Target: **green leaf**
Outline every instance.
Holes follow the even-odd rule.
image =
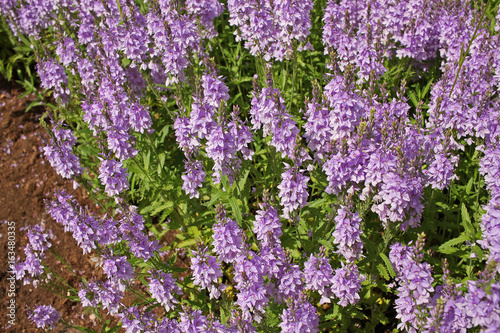
[[[415,107],[419,106],[418,105],[418,101],[416,96],[414,92],[410,92],[410,99]]]
[[[173,211],[174,202],[168,201],[167,203],[161,204],[157,207],[151,212],[151,215],[157,215],[159,212],[168,211],[169,213]]]
[[[385,280],[390,280],[389,274],[388,273],[385,267],[380,262],[377,266],[377,268],[381,276],[384,277]]]
[[[95,333],[97,332],[93,329],[89,329],[84,327],[78,326],[73,326],[71,327],[79,330],[83,332],[91,333]]]
[[[188,247],[192,246],[192,245],[196,244],[197,240],[198,239],[189,239],[187,240],[186,240],[178,244],[177,247],[181,248]]]
[[[223,325],[226,324],[227,320],[227,316],[223,307],[222,308],[221,306],[220,311],[221,322]]]
[[[321,239],[318,241],[328,249],[332,251],[334,250],[334,248],[331,242],[329,242],[323,239]]]
[[[241,191],[243,191],[245,185],[250,171],[251,170],[247,169],[243,172],[243,174],[241,178],[238,183],[238,186]]]
[[[464,203],[462,203],[461,207],[462,223],[461,223],[464,227],[466,232],[471,239],[473,239],[474,238],[476,233],[474,227],[471,222],[470,216],[466,207]]]
[[[209,202],[205,204],[205,206],[210,207],[224,199],[223,201],[225,201],[225,198],[222,198],[227,196],[227,192],[226,192],[222,190],[216,190],[218,191],[214,194],[212,196]]]
[[[384,253],[380,253],[379,255],[384,262],[389,274],[390,274],[391,277],[394,278],[396,277],[396,274],[392,265],[392,264],[389,259]]]
[[[315,200],[309,203],[308,206],[311,208],[315,208],[323,205],[327,200],[327,198],[321,198],[316,200]]]
[[[462,243],[471,239],[470,238],[466,233],[462,233],[460,236],[450,240],[446,242],[439,247],[439,251],[443,253],[445,253],[450,248],[454,246]]]
[[[425,98],[426,95],[430,89],[431,86],[433,82],[433,79],[431,79],[424,88],[422,92],[421,97],[422,99]]]
[[[235,197],[231,197],[228,202],[232,209],[234,215],[238,223],[241,224],[242,220],[242,216],[237,199]]]
[[[143,153],[144,167],[144,168],[147,172],[149,169],[150,162],[151,150],[148,150],[147,153]]]
[[[471,177],[468,182],[465,188],[466,192],[467,195],[471,194],[472,186],[474,182],[474,178],[472,177]]]

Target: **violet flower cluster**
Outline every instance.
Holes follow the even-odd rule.
[[[198,286],[202,289],[206,289],[209,290],[211,299],[220,297],[221,294],[218,287],[215,285],[222,276],[222,272],[220,264],[215,256],[211,256],[206,253],[206,249],[201,249],[200,251],[196,252],[193,251],[193,256],[191,259],[191,268],[193,271],[193,284]]]
[[[330,0],[326,6],[324,18],[323,42],[325,46],[325,54],[335,54],[336,65],[343,71],[354,69],[358,78],[358,82],[382,75],[387,70],[384,66],[384,59],[394,55],[399,58],[408,57],[420,62],[434,58],[439,48],[439,30],[441,22],[442,10],[445,6],[443,1],[389,1],[379,0],[367,2],[351,1],[346,0],[335,1]]]
[[[237,28],[234,34],[236,35],[236,41],[244,40],[245,46],[253,56],[262,56],[264,60],[268,61],[274,59],[281,61],[285,58],[289,60],[296,49],[298,43],[305,42],[311,27],[310,11],[312,10],[313,4],[312,0],[299,1],[295,0],[261,1],[253,0],[249,1],[235,0],[228,1],[228,8],[230,16],[229,23]]]
[[[239,111],[236,106],[231,114],[231,122],[226,116],[226,103],[229,98],[228,87],[224,84],[222,76],[217,76],[213,73],[205,73],[201,79],[202,93],[194,95],[189,116],[180,116],[175,119],[174,126],[177,142],[184,152],[186,156],[185,164],[186,172],[182,177],[184,182],[183,189],[191,198],[199,196],[198,188],[202,187],[206,174],[203,168],[199,149],[204,145],[206,156],[213,161],[212,180],[214,184],[220,183],[223,176],[227,176],[231,186],[235,179],[235,171],[239,169],[241,164],[240,152],[243,159],[248,160],[252,158],[253,153],[248,146],[253,140],[253,136],[249,129],[239,117]]]
[[[210,292],[210,298],[219,298],[221,294],[214,283],[222,276],[219,262],[231,265],[234,276],[233,280],[236,299],[233,306],[241,313],[242,320],[261,322],[266,308],[271,302],[288,305],[282,315],[282,329],[286,331],[317,332],[319,323],[318,315],[307,296],[308,292],[318,292],[321,297],[320,304],[336,301],[340,305],[356,304],[360,299],[359,294],[363,277],[354,263],[346,265],[342,263],[340,268],[334,270],[331,266],[324,248],[319,256],[312,254],[303,266],[293,262],[282,246],[280,238],[282,234],[281,223],[277,210],[270,202],[269,194],[266,194],[256,214],[253,230],[258,241],[258,251],[251,250],[242,230],[236,221],[228,217],[223,206],[218,206],[212,246],[217,257],[209,256],[204,249],[199,252],[194,252],[191,261],[194,284]]]
[[[29,241],[24,248],[25,260],[17,263],[15,266],[10,268],[16,275],[16,280],[23,280],[24,285],[32,283],[35,287],[37,287],[45,271],[42,261],[46,259],[45,252],[52,246],[51,241],[54,237],[52,230],[45,231],[44,225],[33,225],[35,226],[26,227],[26,234]],[[46,279],[50,279],[49,275]]]
[[[45,157],[56,171],[56,172],[64,178],[70,179],[77,176],[82,175],[83,169],[80,164],[79,159],[73,152],[73,148],[78,141],[70,129],[58,128],[53,130],[53,137],[50,138],[48,144],[43,149]]]
[[[347,262],[353,262],[360,257],[363,249],[363,243],[360,237],[362,233],[361,228],[361,219],[357,212],[353,214],[348,207],[341,207],[338,211],[337,215],[335,218],[336,226],[332,236],[335,237],[334,243],[338,245],[338,252],[345,258]]]
[[[301,145],[296,142],[299,135],[299,130],[296,123],[288,113],[279,89],[273,87],[273,80],[268,76],[267,81],[268,87],[259,89],[256,82],[257,77],[254,77],[254,88],[252,102],[252,106],[250,110],[252,125],[254,130],[262,129],[264,137],[271,135],[271,141],[268,143],[275,148],[276,152],[280,152],[282,157],[291,159],[295,166],[295,168],[284,162],[285,169],[281,176],[282,181],[278,187],[280,191],[278,196],[280,197],[283,208],[283,216],[286,218],[292,218],[291,213],[307,205],[309,195],[307,189],[307,184],[310,178],[304,174],[305,170],[299,168],[304,161],[310,160],[310,157],[305,149]]]
[[[165,273],[161,271],[151,271],[151,277],[149,283],[149,291],[154,298],[163,306],[167,312],[175,308],[175,307],[178,302],[174,295],[182,295],[181,289],[177,286],[176,281],[170,273]]]
[[[418,253],[418,246],[404,246],[398,243],[391,245],[390,259],[397,275],[398,286],[397,290],[398,298],[395,302],[395,308],[397,312],[397,316],[401,321],[398,325],[398,329],[403,329],[412,332],[416,332],[421,325],[419,309],[423,309],[430,304],[431,298],[431,293],[435,291],[432,285],[434,280],[431,273],[431,268],[429,264],[425,262],[421,262],[422,255]]]
[[[46,327],[54,329],[55,325],[59,320],[61,316],[60,312],[50,305],[39,305],[33,309],[28,310],[28,319],[34,323],[35,323],[38,328],[45,329]]]
[[[152,120],[147,106],[143,99],[149,80],[153,83],[169,86],[186,81],[185,71],[190,66],[193,53],[204,56],[203,40],[217,36],[212,20],[222,13],[224,7],[217,1],[188,1],[182,9],[174,1],[162,0],[147,4],[147,14],[143,14],[134,1],[59,1],[39,2],[15,0],[1,3],[0,10],[6,17],[15,34],[27,34],[37,39],[43,37],[47,28],[53,29],[53,33],[61,37],[55,44],[55,56],[44,56],[37,66],[43,88],[52,89],[57,100],[64,105],[73,99],[78,100],[83,111],[83,119],[96,136],[105,137],[104,156],[99,172],[99,178],[104,186],[104,191],[111,197],[121,195],[128,187],[128,173],[122,163],[136,156],[138,152],[134,147],[136,134],[152,133]],[[72,145],[50,141],[46,151],[47,158],[60,174],[67,178],[80,175],[82,171],[76,157],[66,148]],[[196,185],[187,189],[189,194],[194,196]],[[69,34],[64,28],[70,28],[75,34]],[[58,24],[60,19],[66,20],[67,24]],[[215,168],[216,176],[221,170],[220,166]],[[68,81],[68,75],[78,79]],[[196,182],[201,181],[197,174]],[[125,59],[131,64],[126,66]]]

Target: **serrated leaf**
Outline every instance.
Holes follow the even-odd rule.
[[[465,252],[455,247],[446,247],[448,248],[439,249],[440,253],[447,254],[454,254],[461,251],[461,252]]]
[[[460,244],[470,239],[469,235],[462,233],[460,236],[450,240],[446,242],[439,247],[439,251],[442,252],[442,250],[445,250],[458,244]]]
[[[463,227],[464,225],[465,230],[469,237],[473,238],[475,235],[476,234],[475,229],[471,222],[470,216],[466,207],[464,203],[462,203],[461,207],[462,223]]]
[[[416,96],[414,92],[410,92],[410,99],[416,108],[418,105],[418,101]]]
[[[235,197],[231,197],[228,201],[230,206],[231,206],[233,213],[238,223],[241,224],[242,220],[242,216],[237,199]]]
[[[476,254],[477,258],[481,261],[482,261],[484,257],[484,253],[482,249],[478,246],[476,245],[471,248],[473,249],[471,249],[474,254]]]
[[[331,242],[329,242],[323,239],[319,240],[320,243],[328,249],[333,251],[334,249],[334,248]]]
[[[390,280],[389,274],[388,273],[385,267],[380,262],[377,266],[377,268],[381,276],[384,277],[385,280]]]
[[[191,246],[195,244],[196,244],[197,240],[198,239],[190,239],[183,241],[177,245],[177,247],[182,248]]]
[[[223,325],[226,324],[227,320],[227,316],[223,307],[221,307],[220,310],[220,314],[221,322]]]
[[[468,196],[471,192],[472,187],[474,180],[474,179],[475,178],[471,177],[468,182],[465,188],[466,192],[467,195],[468,193]]]
[[[380,253],[379,255],[384,262],[389,274],[390,274],[391,277],[394,278],[396,277],[396,274],[392,265],[392,264],[389,259],[384,253]]]
[[[200,238],[201,234],[201,233],[197,227],[195,226],[190,226],[192,227],[188,227],[188,231],[190,235],[191,235],[195,238]]]
[[[224,198],[222,197],[228,194],[226,192],[222,190],[218,190],[211,198],[209,202],[204,205],[208,207],[215,205],[214,204],[217,202],[222,201],[220,200]]]
[[[173,209],[173,202],[170,201],[163,204],[159,204],[161,205],[157,207],[151,212],[151,215],[154,215],[159,214],[157,213],[167,210],[165,211],[169,211],[169,214]]]
[[[238,188],[239,186],[240,191],[243,191],[246,182],[250,171],[251,170],[247,169],[243,172],[243,174],[241,178],[238,183]]]
[[[311,208],[315,208],[319,206],[322,206],[327,200],[327,198],[322,198],[315,200],[309,203],[308,206]]]
[[[421,97],[422,99],[425,98],[425,97],[429,90],[432,84],[433,80],[434,79],[431,79],[424,88],[422,92]]]
[[[149,170],[150,160],[151,152],[149,149],[147,152],[143,154],[144,168],[147,172]]]

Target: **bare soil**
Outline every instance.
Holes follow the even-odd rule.
[[[64,232],[62,227],[52,220],[46,212],[44,200],[50,200],[55,189],[64,189],[75,196],[82,205],[91,203],[83,190],[74,190],[72,182],[59,177],[44,158],[41,149],[46,132],[38,123],[44,109],[40,107],[25,112],[26,108],[35,97],[29,95],[20,99],[22,89],[12,84],[0,82],[0,256],[1,260],[0,279],[0,332],[42,332],[32,323],[28,321],[25,309],[37,305],[51,305],[61,312],[62,319],[72,326],[79,326],[100,331],[101,321],[93,314],[84,312],[80,303],[74,302],[61,295],[68,294],[69,287],[62,285],[58,295],[40,286],[36,288],[31,285],[23,285],[20,281],[16,281],[15,302],[16,306],[15,325],[8,324],[7,307],[10,298],[8,294],[9,276],[7,230],[7,222],[15,222],[15,253],[20,260],[24,260],[24,246],[28,243],[23,227],[44,223],[46,230],[51,229],[55,237],[52,241],[54,250],[65,258],[71,269],[66,268],[52,253],[46,252],[47,258],[44,263],[67,282],[70,286],[78,290],[82,276],[86,278],[99,277],[101,273],[93,267],[88,255],[84,256],[82,250],[76,243],[70,234]],[[60,322],[53,332],[79,332]]]

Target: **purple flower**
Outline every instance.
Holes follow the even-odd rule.
[[[212,244],[215,252],[220,262],[232,263],[240,256],[242,255],[244,250],[243,233],[242,229],[238,225],[236,221],[226,217],[224,208],[220,207],[217,216],[217,222],[213,228],[213,242]]]
[[[305,297],[302,295],[292,299],[287,303],[288,307],[284,309],[282,315],[280,316],[282,321],[279,325],[283,333],[312,333],[319,332],[319,318],[315,307],[309,303]]]
[[[397,327],[401,329],[418,328],[420,324],[419,313],[419,309],[423,308],[429,304],[431,300],[430,293],[435,290],[432,286],[433,280],[430,267],[426,262],[420,262],[421,255],[416,255],[420,248],[423,243],[416,243],[420,245],[409,247],[396,243],[391,246],[391,251],[389,257],[395,269],[399,286],[397,289],[399,298],[395,301],[397,314],[397,318],[401,319],[401,323]]]
[[[305,262],[304,267],[305,289],[316,291],[318,291],[321,297],[319,304],[330,303],[330,298],[333,297],[329,288],[333,282],[333,270],[327,258],[323,255],[316,256],[311,254],[309,259]]]
[[[27,237],[32,250],[40,252],[44,252],[52,246],[49,240],[55,237],[50,229],[46,234],[45,229],[43,224],[41,225],[36,225],[29,227],[28,226]]]
[[[335,237],[334,243],[338,245],[338,249],[337,253],[339,253],[345,258],[347,262],[353,262],[361,256],[363,247],[363,243],[360,237],[362,233],[361,228],[361,219],[359,216],[358,212],[352,213],[348,207],[341,206],[338,211],[335,220],[336,225],[333,233],[334,239]]]
[[[245,40],[245,46],[253,56],[258,56],[262,55],[265,61],[269,61],[272,57],[279,61],[285,57],[290,60],[293,46],[298,42],[303,42],[309,34],[309,30],[311,26],[310,16],[310,12],[313,6],[312,1],[266,1],[250,1],[232,0],[228,2],[228,8],[230,15],[229,24],[237,26],[236,35],[236,41]]]
[[[199,193],[197,189],[203,187],[203,181],[205,181],[205,171],[204,173],[202,162],[198,160],[194,160],[189,157],[185,162],[186,174],[181,176],[181,177],[184,182],[182,188],[185,192],[185,193],[189,195],[190,199],[194,198],[199,198]]]
[[[227,140],[227,135],[225,135],[222,126],[217,125],[215,127],[207,138],[207,144],[206,149],[207,157],[211,158],[214,162],[213,170],[214,170],[213,178],[214,184],[218,184],[220,181],[223,174],[222,172],[224,168],[228,163],[231,159],[231,157],[235,152],[235,145],[228,146],[227,143],[234,143]]]
[[[63,225],[66,232],[70,231],[73,233],[73,237],[83,250],[85,254],[96,248],[96,242],[102,245],[114,244],[119,241],[119,232],[116,223],[113,219],[105,218],[98,218],[90,214],[80,206],[74,198],[63,191],[56,191],[54,200],[46,204],[48,210],[52,217],[59,223]]]
[[[217,109],[222,106],[223,101],[226,102],[230,97],[228,93],[229,91],[228,87],[224,84],[222,76],[216,76],[212,74],[204,73],[201,80],[203,91],[203,104],[207,104]]]
[[[163,318],[162,320],[156,323],[156,326],[154,331],[160,333],[182,333],[179,329],[177,320],[173,319],[171,320],[167,318]]]
[[[61,64],[66,67],[67,67],[71,64],[76,62],[80,57],[79,51],[76,47],[74,40],[72,38],[66,37],[61,40],[57,45],[56,51],[55,51],[60,60]]]
[[[267,296],[267,290],[262,283],[254,282],[240,289],[240,291],[237,295],[237,303],[241,309],[243,318],[247,320],[254,320],[260,322],[264,313],[265,313],[264,308],[267,304],[269,302],[269,298]]]
[[[262,245],[260,251],[260,257],[263,263],[263,267],[268,279],[274,278],[279,279],[286,265],[286,259],[284,250],[281,246],[281,244],[275,244],[271,246]]]
[[[157,321],[156,316],[154,313],[147,311],[142,312],[138,306],[132,306],[127,308],[126,307],[122,308],[118,314],[118,316],[122,322],[122,326],[126,329],[126,333],[147,332],[152,332],[152,329],[157,325]]]
[[[404,230],[409,226],[416,227],[420,224],[420,217],[423,210],[423,206],[421,200],[423,193],[422,183],[417,179],[413,178],[407,178],[392,172],[386,174],[382,176],[383,181],[378,192],[373,198],[374,204],[372,207],[372,211],[378,214],[382,222],[387,225],[387,223],[404,221],[401,225],[401,229]],[[408,213],[409,218],[405,218]]]
[[[253,230],[257,238],[261,243],[263,247],[271,245],[280,244],[280,237],[283,233],[281,229],[281,223],[278,214],[277,210],[269,203],[268,203],[266,198],[264,198],[265,202],[263,204],[259,204],[260,209],[256,213]]]
[[[103,270],[110,280],[123,280],[128,281],[134,279],[135,276],[134,269],[127,259],[126,255],[118,257],[109,255],[105,255],[103,262]]]
[[[43,329],[47,326],[54,329],[56,323],[60,320],[61,314],[56,309],[49,305],[40,305],[32,310],[28,310],[28,319],[35,323],[37,327]]]
[[[123,161],[127,159],[132,158],[138,154],[138,150],[134,149],[131,143],[129,142],[132,138],[127,132],[118,130],[118,131],[110,129],[108,133],[107,139],[108,147],[115,155],[115,156],[119,161]]]
[[[177,285],[175,280],[170,273],[165,273],[161,271],[151,271],[151,275],[149,283],[149,291],[152,297],[156,299],[160,304],[164,306],[167,312],[175,308],[175,306],[178,302],[173,294],[181,295],[182,293],[181,289]]]
[[[200,1],[194,0],[186,0],[186,10],[191,13],[200,17],[200,22],[205,30],[204,36],[208,38],[212,38],[217,36],[217,32],[214,27],[213,23],[213,19],[220,16],[224,11],[224,7],[219,1],[215,0],[204,0]]]
[[[353,264],[345,265],[342,261],[342,267],[335,270],[335,274],[333,278],[332,289],[331,289],[333,293],[339,300],[338,304],[344,307],[350,304],[355,305],[360,299],[359,294],[358,294],[361,289],[361,285],[362,279],[359,274],[357,266]]]
[[[283,217],[289,219],[291,218],[290,213],[307,205],[308,194],[307,189],[308,189],[307,184],[310,178],[302,174],[304,170],[298,170],[294,167],[291,167],[285,163],[286,169],[281,175],[282,181],[278,186],[279,192],[278,197],[279,195],[283,209]]]
[[[179,313],[180,317],[179,325],[178,326],[182,333],[194,333],[203,332],[207,323],[207,318],[202,314],[201,310],[197,310],[193,311],[187,308],[187,311]]]
[[[53,59],[47,59],[37,64],[37,68],[38,74],[42,83],[42,87],[46,89],[54,89],[54,97],[59,100],[62,104],[66,104],[70,91],[67,87],[68,82],[68,78],[66,73],[61,65],[57,64]]]
[[[42,264],[42,258],[44,259],[45,257],[43,253],[40,254],[32,251],[30,247],[27,247],[24,249],[26,257],[26,260],[15,265],[15,267],[12,267],[12,271],[16,274],[16,279],[19,280],[23,279],[23,284],[28,284],[32,282],[32,278],[37,279],[44,273],[44,268]],[[25,277],[27,273],[31,277]]]
[[[236,283],[236,288],[240,291],[237,295],[237,302],[242,311],[243,320],[254,320],[260,323],[266,305],[269,301],[267,294],[267,289],[264,285],[264,271],[263,262],[261,258],[251,251],[245,256],[241,255],[234,260],[234,280]]]
[[[69,179],[81,175],[83,171],[78,158],[73,152],[73,148],[77,141],[70,129],[53,129],[53,138],[50,138],[47,146],[43,147],[45,157],[50,162],[51,166],[55,168],[57,173],[63,177]]]
[[[284,268],[280,275],[278,289],[281,299],[286,300],[290,298],[292,299],[296,299],[302,291],[304,287],[304,273],[300,269],[298,265],[293,263],[288,263]]]
[[[236,151],[241,152],[245,160],[251,160],[252,156],[255,153],[250,149],[248,148],[248,144],[253,141],[253,134],[248,126],[243,123],[238,115],[239,115],[239,110],[237,106],[234,106],[233,112],[231,113],[232,121],[227,124],[228,130],[230,134],[231,139],[234,139],[236,148]]]
[[[459,178],[454,174],[454,170],[458,162],[458,156],[452,156],[448,158],[443,154],[436,154],[433,160],[428,169],[424,170],[424,174],[430,179],[428,181],[433,188],[437,188],[442,190],[450,185],[451,181]]]
[[[299,166],[304,161],[310,159],[306,150],[295,142],[299,134],[299,130],[291,115],[287,113],[285,102],[280,93],[279,89],[272,89],[273,80],[269,78],[268,82],[269,88],[263,88],[260,92],[255,81],[254,86],[253,97],[251,102],[252,106],[250,110],[252,124],[254,129],[259,129],[262,127],[264,136],[272,135],[271,140],[269,144],[275,147],[277,152],[281,152],[282,157],[293,159]]]
[[[201,101],[194,97],[194,101],[191,106],[191,111],[189,117],[189,125],[192,138],[197,138],[195,139],[191,139],[189,145],[195,147],[199,145],[197,141],[208,137],[212,133],[213,129],[216,125],[215,121],[213,120],[214,112],[213,107],[203,105]]]
[[[368,155],[359,150],[354,150],[344,154],[344,153],[339,152],[332,156],[323,164],[322,168],[327,176],[328,186],[325,190],[326,193],[333,194],[338,194],[342,191],[348,189],[348,192],[352,192],[360,187],[357,185],[360,184],[365,180],[365,165],[367,161]],[[347,185],[351,185],[349,189]]]
[[[486,292],[481,285],[483,281],[476,281],[468,280],[468,292],[465,296],[466,312],[467,316],[471,318],[472,324],[492,331],[500,329],[500,284],[497,282],[492,283],[490,288],[491,288],[489,293]]]
[[[27,231],[27,235],[29,242],[25,247],[24,250],[26,257],[24,262],[20,262],[10,269],[15,273],[18,280],[24,279],[24,285],[33,282],[31,278],[38,279],[44,272],[44,267],[41,261],[46,258],[45,253],[52,245],[50,241],[54,236],[51,229],[46,233],[43,225],[36,225],[34,226],[26,227]],[[35,287],[39,283],[35,279],[34,283]],[[31,277],[25,277],[27,273]]]
[[[318,102],[315,97],[310,103],[307,103],[307,108],[304,115],[307,117],[307,121],[304,125],[305,132],[304,137],[308,143],[308,147],[316,153],[314,155],[316,159],[321,160],[325,157],[326,150],[332,136],[332,131],[329,125],[329,110]]]
[[[190,151],[196,151],[196,147],[200,144],[196,138],[192,138],[191,134],[190,121],[187,117],[177,117],[174,122],[174,126],[173,127],[175,131],[176,138],[180,148],[185,152]]]
[[[91,307],[95,307],[101,304],[103,308],[108,310],[108,313],[112,315],[116,315],[119,309],[122,305],[120,301],[124,297],[123,292],[116,288],[116,284],[115,284],[108,280],[103,281],[90,282],[86,284],[82,285],[81,290],[77,293],[82,302],[82,305]]]
[[[197,252],[193,252],[194,257],[191,258],[191,268],[193,271],[193,278],[194,276],[193,284],[198,286],[202,289],[208,289],[210,292],[210,298],[217,298],[220,296],[220,292],[215,285],[222,276],[222,271],[220,265],[217,261],[216,257],[207,255],[205,248]]]
[[[123,164],[113,159],[103,159],[101,164],[98,177],[103,185],[105,185],[105,193],[112,197],[121,193],[125,190],[129,190],[129,183],[127,179],[128,175],[126,171],[123,167]]]
[[[141,215],[137,213],[137,207],[133,206],[130,206],[122,212],[122,216],[120,220],[121,223],[119,229],[123,236],[123,240],[128,242],[130,250],[135,257],[141,258],[146,261],[153,257],[156,252],[160,251],[161,247],[157,239],[150,241],[144,231],[145,228],[144,223],[144,219]]]

